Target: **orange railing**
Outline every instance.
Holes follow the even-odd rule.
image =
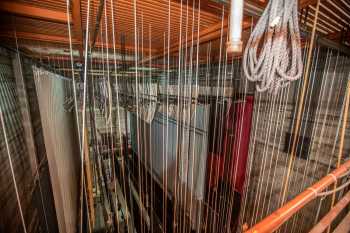
[[[349,160],[319,181],[310,187],[280,208],[252,227],[244,233],[270,233],[275,231],[297,212],[313,200],[318,197],[320,193],[333,184],[336,184],[339,178],[344,177],[350,170],[350,160]]]

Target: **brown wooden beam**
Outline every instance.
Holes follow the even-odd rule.
[[[350,232],[350,211],[343,219],[335,229],[333,232],[334,233],[339,233]]]
[[[87,128],[85,128],[85,132],[84,137],[85,135],[84,146],[85,159],[84,162],[84,169],[86,181],[85,184],[86,186],[87,198],[89,213],[90,227],[94,228],[95,222],[95,214],[93,188],[93,184],[92,179],[93,181],[92,169],[90,159],[90,154],[88,138],[88,132]]]
[[[68,37],[62,36],[51,35],[35,33],[27,32],[16,32],[17,39],[21,39],[35,41],[52,43],[55,44],[67,45],[68,46],[70,42]],[[3,31],[5,32],[0,32],[0,38],[13,38],[15,37],[15,33],[12,31]],[[80,46],[82,42],[75,38],[72,38],[72,45],[75,45]],[[100,43],[101,42],[96,42],[95,47],[99,48],[103,47],[106,48],[106,44]],[[131,45],[129,46],[125,46],[126,51],[134,51],[135,47]],[[144,48],[142,49],[144,53],[148,53],[149,52],[149,48]],[[120,44],[115,44],[117,50],[121,50],[121,48]],[[111,49],[113,48],[113,44],[111,42],[107,47]],[[152,53],[156,53],[159,51],[155,49],[150,49]]]
[[[59,23],[67,24],[68,21],[66,12],[55,11],[49,9],[31,6],[26,4],[7,1],[0,1],[0,11],[6,12],[12,14],[25,17],[43,20],[52,22]]]
[[[92,49],[94,48],[100,27],[101,18],[103,13],[104,7],[108,7],[106,6],[105,5],[105,0],[100,0],[98,11],[96,18],[95,26],[93,32],[94,30],[92,37],[92,41],[91,45]]]
[[[199,36],[198,37],[196,32],[193,38],[193,44],[196,45],[198,40],[199,44],[207,43],[207,42],[216,40],[220,38],[221,36],[221,27],[223,27],[223,35],[226,35],[228,27],[228,22],[226,18],[223,22],[219,22],[199,32]],[[179,48],[179,43],[176,43],[168,49],[166,49],[162,51],[160,51],[150,58],[148,58],[144,59],[144,60],[140,62],[143,63],[160,58],[170,53],[170,54],[178,52]],[[243,26],[242,29],[243,31],[250,27],[251,23],[249,18],[245,18],[243,22]],[[182,49],[187,43],[188,48],[192,43],[192,36],[189,36],[190,40],[182,42]]]
[[[44,34],[27,32],[16,32],[16,35],[18,39],[32,40],[35,41],[47,42],[61,44],[69,44],[69,38],[64,36],[60,36]],[[15,37],[15,33],[12,31],[5,31],[0,33],[0,37],[5,38],[13,38]],[[79,44],[78,40],[77,40],[74,38],[72,38],[72,44]]]
[[[314,5],[312,6],[316,5],[317,1],[318,0],[300,0],[299,5],[299,9],[305,8],[306,7],[310,5]],[[322,0],[321,1],[322,3]]]
[[[78,41],[79,45],[79,53],[81,61],[83,60],[83,50],[84,52],[83,45],[83,32],[82,28],[81,11],[81,1],[79,0],[73,0],[72,3],[72,19],[74,38]]]
[[[209,0],[201,0],[200,3],[200,9],[202,13],[203,11],[210,14],[213,14],[213,16],[221,16],[222,12],[222,6],[225,5],[225,6],[228,5],[224,3],[224,1],[221,3],[217,1]],[[175,2],[179,4],[188,5],[192,9],[194,9],[198,10],[198,0],[173,0],[173,2]]]

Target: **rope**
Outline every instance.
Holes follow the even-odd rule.
[[[319,193],[317,193],[317,196],[322,196],[320,197],[327,196],[333,194],[334,194],[339,191],[345,188],[350,185],[350,180],[347,181],[347,182],[337,188],[336,188],[332,190]]]
[[[247,43],[243,58],[243,67],[245,75],[249,81],[260,82],[255,86],[258,92],[268,91],[276,94],[278,90],[289,85],[290,82],[299,79],[302,74],[303,68],[300,41],[300,34],[298,22],[298,12],[297,1],[283,0],[271,0],[268,4],[251,35]],[[260,46],[262,40],[264,40],[264,44]]]

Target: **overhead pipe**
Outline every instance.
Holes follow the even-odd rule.
[[[243,0],[231,0],[230,8],[229,33],[229,40],[227,43],[227,51],[230,53],[241,53],[243,45],[242,40],[242,33],[243,13],[243,9],[244,5]]]
[[[323,191],[331,185],[337,182],[338,179],[342,177],[350,171],[350,159],[342,165],[331,173],[326,176],[315,184],[308,188],[303,192],[287,203],[282,207],[275,211],[267,217],[246,231],[244,233],[270,233],[275,231],[281,226],[297,212],[313,200],[318,197],[318,194]]]

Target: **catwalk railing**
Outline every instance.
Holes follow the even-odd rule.
[[[322,179],[288,202],[283,206],[249,229],[244,233],[270,233],[276,231],[280,227],[301,209],[313,200],[323,195],[332,194],[332,192],[322,192],[333,185],[339,183],[339,179],[349,175],[350,171],[350,160],[349,160],[343,164]],[[338,188],[343,188],[350,185],[348,181]],[[330,225],[332,221],[328,221],[326,228]],[[347,207],[343,204],[343,208]],[[337,207],[336,205],[331,211]],[[322,231],[314,231],[317,232],[324,232]]]

